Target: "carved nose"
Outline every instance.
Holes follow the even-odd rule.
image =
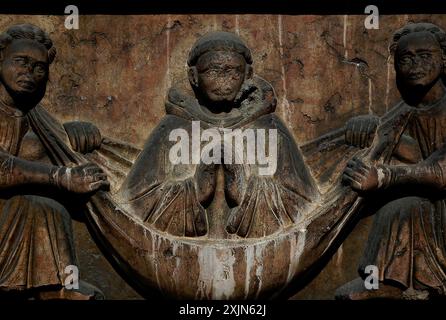
[[[222,93],[227,94],[228,94],[232,91],[231,88],[225,88],[221,90]]]
[[[31,64],[30,63],[26,63],[21,66],[19,67],[24,71],[22,72],[27,72],[25,73],[30,74],[32,72],[33,68]]]
[[[422,59],[423,58],[421,58],[417,56],[415,56],[413,60],[413,66],[417,67],[423,65],[424,63]]]

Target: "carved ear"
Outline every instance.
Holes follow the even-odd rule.
[[[57,51],[55,47],[54,46],[52,47],[48,50],[48,59],[50,65],[54,60],[57,53]]]
[[[446,74],[446,53],[444,53],[442,54],[443,62],[443,73]]]
[[[443,65],[443,73],[446,74],[446,48],[442,48],[441,50],[441,54]]]
[[[195,66],[191,66],[193,67],[189,67],[188,74],[189,81],[193,87],[198,87],[198,72]]]
[[[246,81],[247,79],[251,79],[253,75],[253,69],[251,65],[248,64],[246,65],[245,76]]]

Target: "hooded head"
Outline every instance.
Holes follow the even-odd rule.
[[[252,59],[250,50],[238,36],[232,33],[226,32],[211,32],[200,38],[194,45],[190,52],[188,60],[189,71],[188,73],[189,81],[195,93],[201,104],[207,107],[213,112],[218,113],[228,111],[232,108],[244,82],[252,77]]]

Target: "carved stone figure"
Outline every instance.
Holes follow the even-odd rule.
[[[0,290],[4,293],[44,299],[56,298],[75,299],[88,299],[103,295],[92,286],[81,280],[79,290],[69,290],[64,288],[65,278],[70,274],[65,272],[66,267],[72,265],[78,266],[73,242],[70,216],[61,201],[79,200],[81,196],[87,196],[99,189],[109,187],[104,172],[96,165],[88,163],[76,166],[61,165],[47,149],[69,148],[69,141],[75,142],[73,148],[79,151],[91,150],[100,145],[100,134],[94,126],[84,123],[70,123],[66,125],[67,131],[38,104],[44,96],[49,75],[49,65],[53,61],[56,52],[52,42],[44,31],[32,24],[14,25],[0,35]]]
[[[445,272],[443,141],[444,72],[446,49],[446,36],[440,28],[430,24],[412,24],[396,32],[393,45],[397,82],[403,101],[382,118],[370,115],[351,118],[344,127],[299,146],[275,112],[276,96],[271,84],[254,74],[252,52],[237,35],[225,32],[212,32],[200,38],[189,51],[187,79],[174,85],[168,92],[165,105],[166,115],[151,133],[142,150],[129,144],[104,137],[93,124],[78,121],[61,124],[39,105],[45,93],[49,67],[55,55],[53,44],[43,30],[31,25],[13,26],[0,36],[0,264],[0,289],[9,296],[16,292],[25,297],[83,299],[98,297],[98,290],[82,281],[80,291],[63,289],[66,265],[77,265],[70,220],[70,206],[75,205],[84,210],[86,222],[105,255],[145,297],[159,298],[161,293],[167,297],[194,299],[243,299],[288,297],[302,287],[325,258],[331,255],[366,207],[380,206],[361,267],[361,277],[341,288],[337,295],[350,298],[389,297],[423,298],[430,294],[444,294]],[[363,291],[365,265],[376,265],[380,272],[380,291]]]
[[[273,89],[265,80],[253,75],[251,53],[244,43],[234,34],[225,32],[214,32],[203,37],[193,46],[188,59],[190,89],[175,87],[169,91],[165,117],[152,133],[139,157],[121,188],[123,202],[134,215],[149,225],[173,235],[191,237],[206,236],[210,227],[206,205],[210,204],[215,191],[219,164],[223,165],[226,200],[231,209],[226,218],[226,230],[215,230],[213,234],[222,234],[224,239],[231,234],[253,238],[267,236],[301,219],[302,212],[312,200],[318,197],[318,190],[291,135],[280,119],[273,113],[276,105],[276,100]],[[185,134],[193,136],[193,120],[203,129],[216,128],[221,131],[228,129],[245,133],[251,130],[252,136],[244,135],[246,139],[256,139],[256,129],[261,129],[267,133],[269,129],[277,130],[277,169],[269,175],[259,175],[259,162],[246,164],[247,160],[234,163],[238,155],[231,148],[236,148],[236,137],[231,136],[213,150],[221,156],[210,164],[177,164],[169,161],[169,154],[174,146],[169,136],[173,130],[183,129]],[[182,152],[199,153],[194,148],[193,144]],[[257,154],[264,151],[257,142]],[[232,161],[224,158],[229,151]],[[201,139],[202,150],[206,143]],[[240,157],[244,157],[243,151],[241,147]]]
[[[429,23],[412,23],[395,32],[390,50],[394,55],[394,61],[397,78],[397,85],[403,100],[385,115],[381,119],[372,144],[364,158],[358,157],[350,161],[344,173],[344,180],[369,202],[378,201],[381,207],[377,211],[367,245],[359,269],[361,277],[338,289],[337,297],[351,299],[386,298],[423,299],[446,293],[445,178],[446,93],[445,89],[446,43],[446,33],[437,26]],[[379,290],[365,290],[363,279],[367,276],[365,269],[369,264],[378,267]]]
[[[99,191],[91,197],[86,214],[91,228],[109,256],[145,297],[158,298],[160,292],[167,297],[195,299],[242,299],[287,297],[295,292],[323,257],[330,254],[362,205],[362,201],[350,187],[341,184],[341,173],[350,155],[357,153],[359,148],[346,144],[346,128],[298,148],[292,136],[274,112],[276,101],[274,90],[266,81],[254,75],[250,50],[237,35],[224,32],[213,32],[199,39],[190,52],[188,62],[188,81],[174,86],[169,92],[166,104],[166,115],[152,133],[136,161],[121,161],[119,175],[106,168],[107,162],[100,163],[112,182],[110,192]],[[115,155],[124,154],[125,144],[113,144]],[[97,162],[100,149],[85,156]],[[223,190],[223,198],[215,196],[220,185]],[[302,152],[310,163],[313,173],[304,162]],[[331,151],[339,147],[346,149],[333,155]],[[348,132],[352,145],[357,135]],[[237,132],[241,135],[241,144],[237,144]],[[260,142],[249,146],[249,141]]]

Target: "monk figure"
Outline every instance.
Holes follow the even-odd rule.
[[[320,195],[317,187],[291,134],[280,119],[274,114],[276,99],[274,91],[270,84],[253,73],[251,52],[242,40],[234,34],[225,32],[212,32],[199,39],[191,49],[188,60],[188,84],[171,88],[168,94],[166,105],[166,115],[152,133],[139,157],[121,188],[121,203],[138,219],[159,230],[176,236],[198,237],[208,235],[209,223],[207,208],[214,198],[219,168],[223,170],[225,199],[229,209],[220,235],[256,238],[269,235],[303,219],[302,213]],[[178,137],[185,141],[185,137],[192,137],[185,148],[178,148]],[[198,127],[203,133],[197,144],[193,142]],[[246,143],[237,147],[237,134],[245,134],[241,139]],[[269,169],[265,167],[265,158],[271,159]],[[177,160],[177,150],[181,159]]]

